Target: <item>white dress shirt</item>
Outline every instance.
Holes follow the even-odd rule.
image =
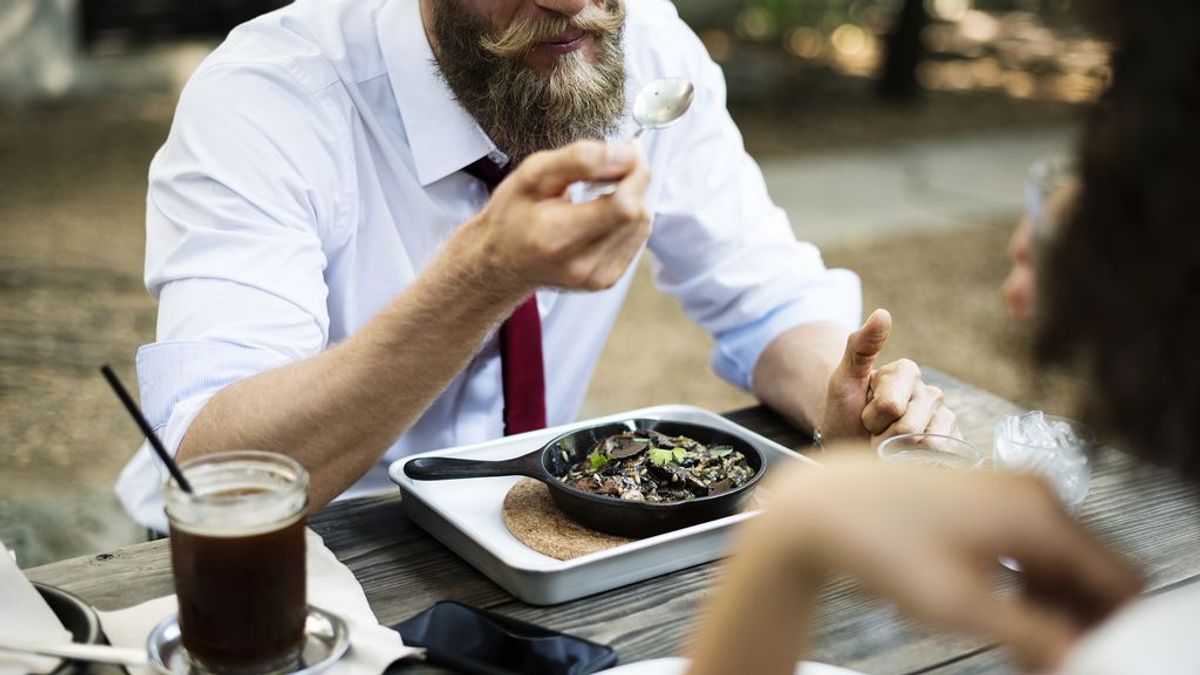
[[[168,449],[174,451],[200,409],[223,385],[316,354],[352,334],[407,288],[436,255],[442,242],[487,202],[487,189],[461,169],[497,149],[442,82],[421,22],[418,0],[301,0],[236,28],[192,76],[181,97],[169,137],[151,164],[147,208],[146,285],[160,301],[156,343],[141,347],[136,358],[143,407]],[[862,314],[858,279],[851,271],[826,269],[815,246],[797,241],[785,213],[774,205],[726,110],[724,76],[666,0],[630,0],[624,41],[629,102],[642,84],[660,77],[688,77],[696,86],[695,104],[678,125],[646,136],[643,146],[654,175],[646,199],[655,219],[649,244],[657,285],[678,298],[689,315],[716,338],[712,365],[726,380],[746,388],[759,353],[781,332],[803,323],[832,320],[853,328]],[[543,326],[548,424],[569,423],[581,405],[591,374],[632,279],[633,267],[613,289],[598,293],[538,291]],[[500,362],[494,338],[477,355],[369,473],[343,496],[385,488],[387,463],[407,454],[495,438],[503,432]],[[163,529],[161,469],[145,445],[120,475],[117,493],[138,522]],[[615,138],[631,137],[635,126],[627,120]],[[646,349],[666,348],[648,335]]]

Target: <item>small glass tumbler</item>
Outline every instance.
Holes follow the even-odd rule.
[[[238,451],[205,455],[180,464],[195,494],[185,493],[174,480],[168,482],[165,492],[172,560],[182,640],[194,671],[241,675],[288,672],[298,663],[303,646],[307,606],[306,593],[305,510],[307,503],[308,475],[301,465],[286,456],[258,451]]]
[[[1052,444],[1045,441],[1038,442],[1022,436],[1015,437],[1009,424],[1002,420],[996,424],[993,439],[993,463],[995,470],[1038,475],[1051,486],[1071,515],[1077,515],[1090,488],[1090,459],[1095,443],[1095,435],[1087,426],[1070,419],[1045,414],[1042,418],[1048,427],[1055,429],[1059,442]]]
[[[977,446],[961,438],[945,435],[925,433],[915,433],[895,436],[880,443],[877,449],[877,454],[882,461],[890,463],[964,470],[976,470],[983,466],[986,454]]]
[[[1045,441],[1035,442],[1024,436],[1014,438],[1013,425],[1008,423],[1009,418],[1002,419],[996,425],[993,438],[993,470],[1037,475],[1047,482],[1059,497],[1068,512],[1077,517],[1090,486],[1090,456],[1094,448],[1095,436],[1088,427],[1072,420],[1050,415],[1041,415],[1042,421],[1053,431],[1052,435],[1069,441],[1051,444]],[[1000,562],[1006,567],[1017,572],[1021,571],[1021,565],[1011,558],[1003,557]]]

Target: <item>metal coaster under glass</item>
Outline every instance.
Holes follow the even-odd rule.
[[[346,652],[349,646],[348,628],[343,620],[335,614],[309,605],[305,625],[305,641],[300,660],[290,672],[294,675],[309,675],[320,672],[339,660]],[[158,625],[150,634],[147,644],[150,664],[156,671],[165,675],[188,675],[202,672],[198,668],[194,668],[182,643],[178,614],[173,614]]]

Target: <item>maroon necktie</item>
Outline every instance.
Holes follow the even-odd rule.
[[[501,358],[504,404],[504,434],[509,435],[544,428],[546,424],[544,369],[540,318],[535,293],[520,304],[502,325],[499,332],[499,347]],[[506,177],[511,169],[499,165],[485,157],[464,168],[468,174],[484,182],[490,192]]]

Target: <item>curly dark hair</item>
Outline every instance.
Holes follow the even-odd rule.
[[[1081,152],[1082,189],[1071,215],[1042,260],[1037,354],[1042,363],[1078,366],[1089,384],[1082,413],[1087,421],[1146,459],[1171,466],[1200,482],[1200,229],[1200,3],[1193,0],[1109,0],[1100,4],[1104,28],[1113,40],[1111,85],[1089,117]]]

